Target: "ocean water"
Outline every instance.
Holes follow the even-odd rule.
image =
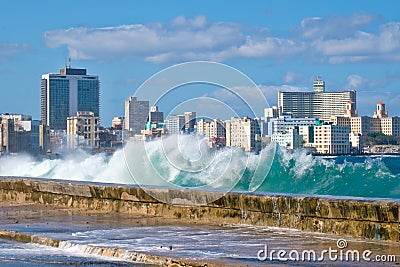
[[[0,240],[0,266],[42,266],[51,267],[63,265],[86,266],[150,266],[128,263],[114,258],[100,257],[84,254],[87,245],[99,247],[114,247],[161,256],[222,263],[228,266],[262,266],[272,264],[276,265],[317,266],[357,266],[361,264],[369,266],[376,266],[376,263],[363,260],[357,261],[330,260],[326,254],[320,261],[316,259],[321,255],[321,251],[329,248],[337,249],[337,237],[324,234],[303,232],[298,230],[242,225],[224,225],[220,226],[194,225],[188,226],[160,225],[112,228],[103,228],[84,230],[77,230],[72,227],[68,229],[42,224],[28,229],[22,226],[10,225],[6,228],[67,241],[62,243],[59,248],[51,248],[34,244],[23,244]],[[349,249],[361,251],[371,250],[371,259],[377,255],[394,255],[396,260],[386,264],[396,264],[400,258],[398,245],[386,243],[373,242],[348,238],[347,240],[348,248],[343,249],[344,253]],[[258,260],[258,252],[266,247],[270,250],[284,250],[288,252],[294,250],[301,252],[305,250],[314,250],[317,256],[314,261],[302,260],[298,262],[279,260],[276,254],[264,261]]]
[[[218,190],[232,190],[295,194],[350,196],[369,198],[400,199],[400,156],[352,156],[322,157],[312,156],[302,149],[292,153],[272,145],[264,149],[260,155],[245,153],[239,149],[210,150],[205,148],[204,140],[184,135],[180,141],[168,139],[163,145],[160,141],[147,143],[145,147],[134,143],[110,156],[105,154],[90,155],[82,151],[66,154],[61,159],[36,159],[27,155],[10,155],[0,157],[0,176],[33,177],[47,179],[59,179],[111,183],[133,184],[145,182],[151,185],[165,185],[165,180],[172,185],[188,188],[207,185]],[[90,256],[83,252],[86,245],[117,247],[156,255],[216,261],[239,266],[259,266],[264,264],[285,265],[293,265],[293,262],[270,261],[260,262],[257,258],[257,252],[266,245],[272,249],[299,250],[313,249],[320,251],[329,247],[335,248],[337,237],[315,233],[307,233],[295,230],[240,225],[210,226],[143,225],[127,226],[115,226],[116,218],[112,228],[102,217],[103,227],[85,230],[80,227],[77,219],[70,218],[62,222],[74,221],[67,227],[60,223],[43,222],[27,226],[22,224],[0,225],[4,228],[68,241],[71,245],[60,248],[49,248],[34,244],[23,244],[0,240],[0,266],[41,266],[50,267],[63,265],[96,266],[123,266],[132,264],[113,259]],[[351,247],[361,250],[371,249],[374,254],[393,254],[400,258],[398,245],[350,239]],[[313,266],[326,265],[343,266],[342,262],[333,262],[325,261],[320,263],[312,263]],[[164,183],[154,177],[158,175],[164,178]],[[303,262],[294,265],[311,265]],[[55,220],[51,217],[41,219]],[[346,261],[348,266],[354,265]],[[138,179],[138,174],[143,180]]]
[[[38,160],[26,155],[14,155],[0,157],[0,176],[11,176],[45,178],[114,183],[130,184],[165,185],[182,186],[186,188],[208,186],[215,189],[232,190],[296,194],[311,194],[341,196],[352,196],[370,198],[387,198],[400,199],[400,156],[346,156],[328,157],[312,156],[304,150],[299,150],[292,153],[280,148],[271,145],[263,150],[261,155],[253,155],[234,148],[227,148],[220,150],[213,150],[205,149],[205,140],[189,136],[185,136],[178,140],[163,142],[157,141],[147,143],[145,147],[133,144],[115,152],[111,157],[104,154],[89,155],[81,151],[67,154],[61,159],[50,159]]]
[[[5,267],[48,267],[71,266],[93,266],[106,267],[111,266],[120,267],[124,266],[147,267],[155,266],[151,265],[129,263],[116,259],[117,258],[95,256],[91,255],[86,255],[79,250],[54,248],[36,244],[28,243],[22,243],[0,239],[0,266]]]

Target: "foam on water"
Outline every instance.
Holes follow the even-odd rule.
[[[11,176],[45,178],[128,184],[135,183],[125,163],[125,156],[129,157],[133,169],[143,177],[148,185],[158,185],[158,180],[154,178],[155,169],[171,183],[186,187],[196,187],[210,184],[217,189],[222,189],[225,185],[235,184],[235,190],[248,190],[252,188],[252,183],[261,184],[257,191],[262,192],[348,196],[388,198],[400,198],[400,157],[389,156],[353,157],[349,156],[327,157],[317,157],[307,154],[305,150],[298,150],[292,153],[288,152],[284,149],[277,149],[275,155],[271,157],[271,146],[266,148],[261,155],[250,155],[236,148],[229,148],[213,151],[204,150],[205,141],[189,139],[194,137],[183,137],[178,146],[160,146],[160,141],[146,143],[146,151],[140,151],[133,143],[130,151],[126,155],[123,149],[118,150],[111,156],[100,154],[91,155],[81,151],[66,155],[61,159],[51,159],[37,160],[27,155],[10,155],[0,157],[0,176]],[[193,169],[202,169],[196,172],[184,171],[189,165]],[[148,166],[143,164],[143,157],[150,158]],[[169,150],[168,157],[165,156],[165,148]],[[180,164],[177,169],[175,164]]]

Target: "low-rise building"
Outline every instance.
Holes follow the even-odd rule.
[[[78,111],[75,117],[67,117],[67,147],[69,148],[86,147],[93,148],[99,146],[99,118],[95,116],[93,112],[89,111]]]
[[[18,114],[7,114],[0,114],[0,153],[20,153],[22,152],[37,155],[43,153],[47,150],[49,143],[49,129],[38,120],[32,120],[32,117],[28,115]]]
[[[354,154],[358,154],[363,153],[364,143],[364,138],[362,134],[358,133],[351,132],[349,138],[351,145],[351,152]]]
[[[294,128],[289,128],[287,129],[283,132],[276,132],[272,134],[271,140],[272,142],[276,142],[278,145],[287,149],[292,150],[300,148],[302,145],[303,140],[303,136],[299,134],[299,128],[297,127],[292,127]]]
[[[344,112],[349,116],[337,116],[331,117],[331,122],[336,125],[349,126],[351,132],[364,135],[371,133],[382,133],[386,135],[391,135],[400,136],[400,117],[388,117],[388,112],[384,103],[383,102],[379,102],[375,111],[373,117],[365,116],[357,116],[357,111],[352,109],[348,109]],[[350,108],[354,108],[351,105]]]
[[[258,121],[254,119],[247,117],[243,117],[242,119],[238,118],[235,118],[229,121],[226,121],[226,146],[231,147],[239,147],[248,152],[250,151],[259,152],[261,148],[261,133]]]
[[[292,118],[291,116],[285,115],[287,116],[281,116],[277,118],[272,118],[268,120],[266,134],[263,135],[272,136],[273,133],[281,132],[285,132],[287,129],[295,127],[306,126],[312,126],[316,125],[319,120],[316,118]]]
[[[165,121],[165,126],[168,132],[168,134],[179,134],[184,132],[185,130],[185,115],[170,115]]]
[[[196,124],[196,129],[198,134],[204,135],[207,139],[210,147],[222,147],[226,145],[226,133],[225,122],[218,119],[215,119],[211,121],[205,121],[204,119],[200,119]]]
[[[348,126],[335,125],[326,123],[317,124],[314,128],[314,146],[317,153],[326,154],[340,155],[345,154],[350,154],[351,148],[349,138],[350,131],[350,127]]]
[[[121,130],[123,129],[124,119],[123,117],[114,117],[112,120],[112,128],[117,130]]]
[[[303,137],[302,144],[303,147],[309,147],[313,146],[314,140],[314,126],[312,125],[308,125],[310,126],[300,126],[298,127],[299,131],[299,135],[300,135]]]

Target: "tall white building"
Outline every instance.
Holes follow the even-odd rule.
[[[290,114],[294,117],[307,117],[328,120],[333,116],[343,116],[346,108],[346,104],[351,100],[356,106],[356,91],[326,92],[323,81],[318,81],[317,79],[313,92],[278,92],[278,107],[281,114]]]
[[[42,75],[41,82],[41,121],[52,129],[57,130],[66,130],[67,117],[75,115],[77,111],[92,111],[96,117],[99,117],[100,105],[100,82],[98,76],[92,75],[87,75],[87,69],[79,69],[68,67],[66,67],[60,70],[60,73],[51,73]]]
[[[149,110],[149,101],[140,101],[135,97],[131,96],[125,102],[125,130],[132,132],[134,134],[141,134],[141,130],[145,129],[148,120]]]
[[[286,129],[295,127],[304,126],[311,126],[315,125],[318,121],[318,119],[314,118],[293,118],[290,116],[281,116],[277,118],[270,118],[268,122],[266,124],[266,132],[264,132],[264,135],[270,136],[274,133],[278,132],[282,132],[286,131]]]

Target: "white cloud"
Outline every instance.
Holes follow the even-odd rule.
[[[63,46],[67,47],[72,58],[87,60],[102,60],[136,58],[142,58],[146,61],[157,63],[186,60],[208,60],[223,61],[227,59],[239,57],[252,58],[269,57],[279,59],[286,59],[299,54],[307,48],[303,42],[281,38],[268,36],[269,32],[266,28],[249,29],[237,23],[223,22],[210,23],[203,15],[190,19],[180,16],[165,24],[156,23],[144,25],[145,24],[123,25],[114,27],[96,28],[72,28],[64,30],[49,31],[44,34],[44,38],[47,45],[52,48]]]
[[[363,88],[367,83],[368,82],[367,79],[364,78],[359,75],[353,74],[347,78],[347,85],[344,87],[351,90],[355,90],[361,88]]]
[[[63,46],[67,46],[72,57],[76,59],[91,59],[102,60],[132,58],[138,57],[149,61],[160,62],[171,60],[181,57],[193,58],[192,54],[208,56],[216,51],[222,51],[228,47],[244,41],[245,37],[241,30],[241,26],[235,23],[208,23],[203,15],[192,19],[187,19],[183,17],[179,17],[167,24],[162,24],[158,23],[145,25],[141,24],[116,26],[117,27],[93,28],[72,28],[65,30],[61,30],[49,31],[44,34],[44,38],[47,45],[53,48]]]
[[[316,17],[303,19],[296,31],[297,35],[290,38],[283,38],[279,36],[272,36],[268,29],[249,27],[238,23],[226,22],[210,22],[203,16],[188,18],[180,16],[167,23],[159,23],[124,25],[100,28],[88,28],[82,27],[49,31],[44,34],[44,38],[47,45],[53,48],[66,46],[74,59],[95,60],[117,60],[138,59],[156,63],[173,62],[192,60],[202,60],[225,61],[232,58],[268,58],[280,61],[293,59],[312,60],[334,64],[340,64],[350,62],[400,61],[400,22],[392,22],[381,25],[376,31],[365,31],[364,27],[374,22],[374,16],[369,14],[354,14],[349,16],[338,17]]]
[[[347,38],[341,39],[318,40],[313,43],[313,47],[323,55],[328,57],[330,63],[360,62],[377,61],[400,61],[400,23],[391,22],[393,23],[388,23],[381,26],[379,32],[376,34],[358,31],[352,36]]]
[[[359,13],[348,16],[329,16],[324,18],[322,17],[316,17],[306,18],[302,20],[301,25],[298,31],[303,38],[312,39],[328,39],[343,38],[351,35],[361,27],[366,25],[370,23],[374,20],[375,16],[368,14],[363,14]]]

